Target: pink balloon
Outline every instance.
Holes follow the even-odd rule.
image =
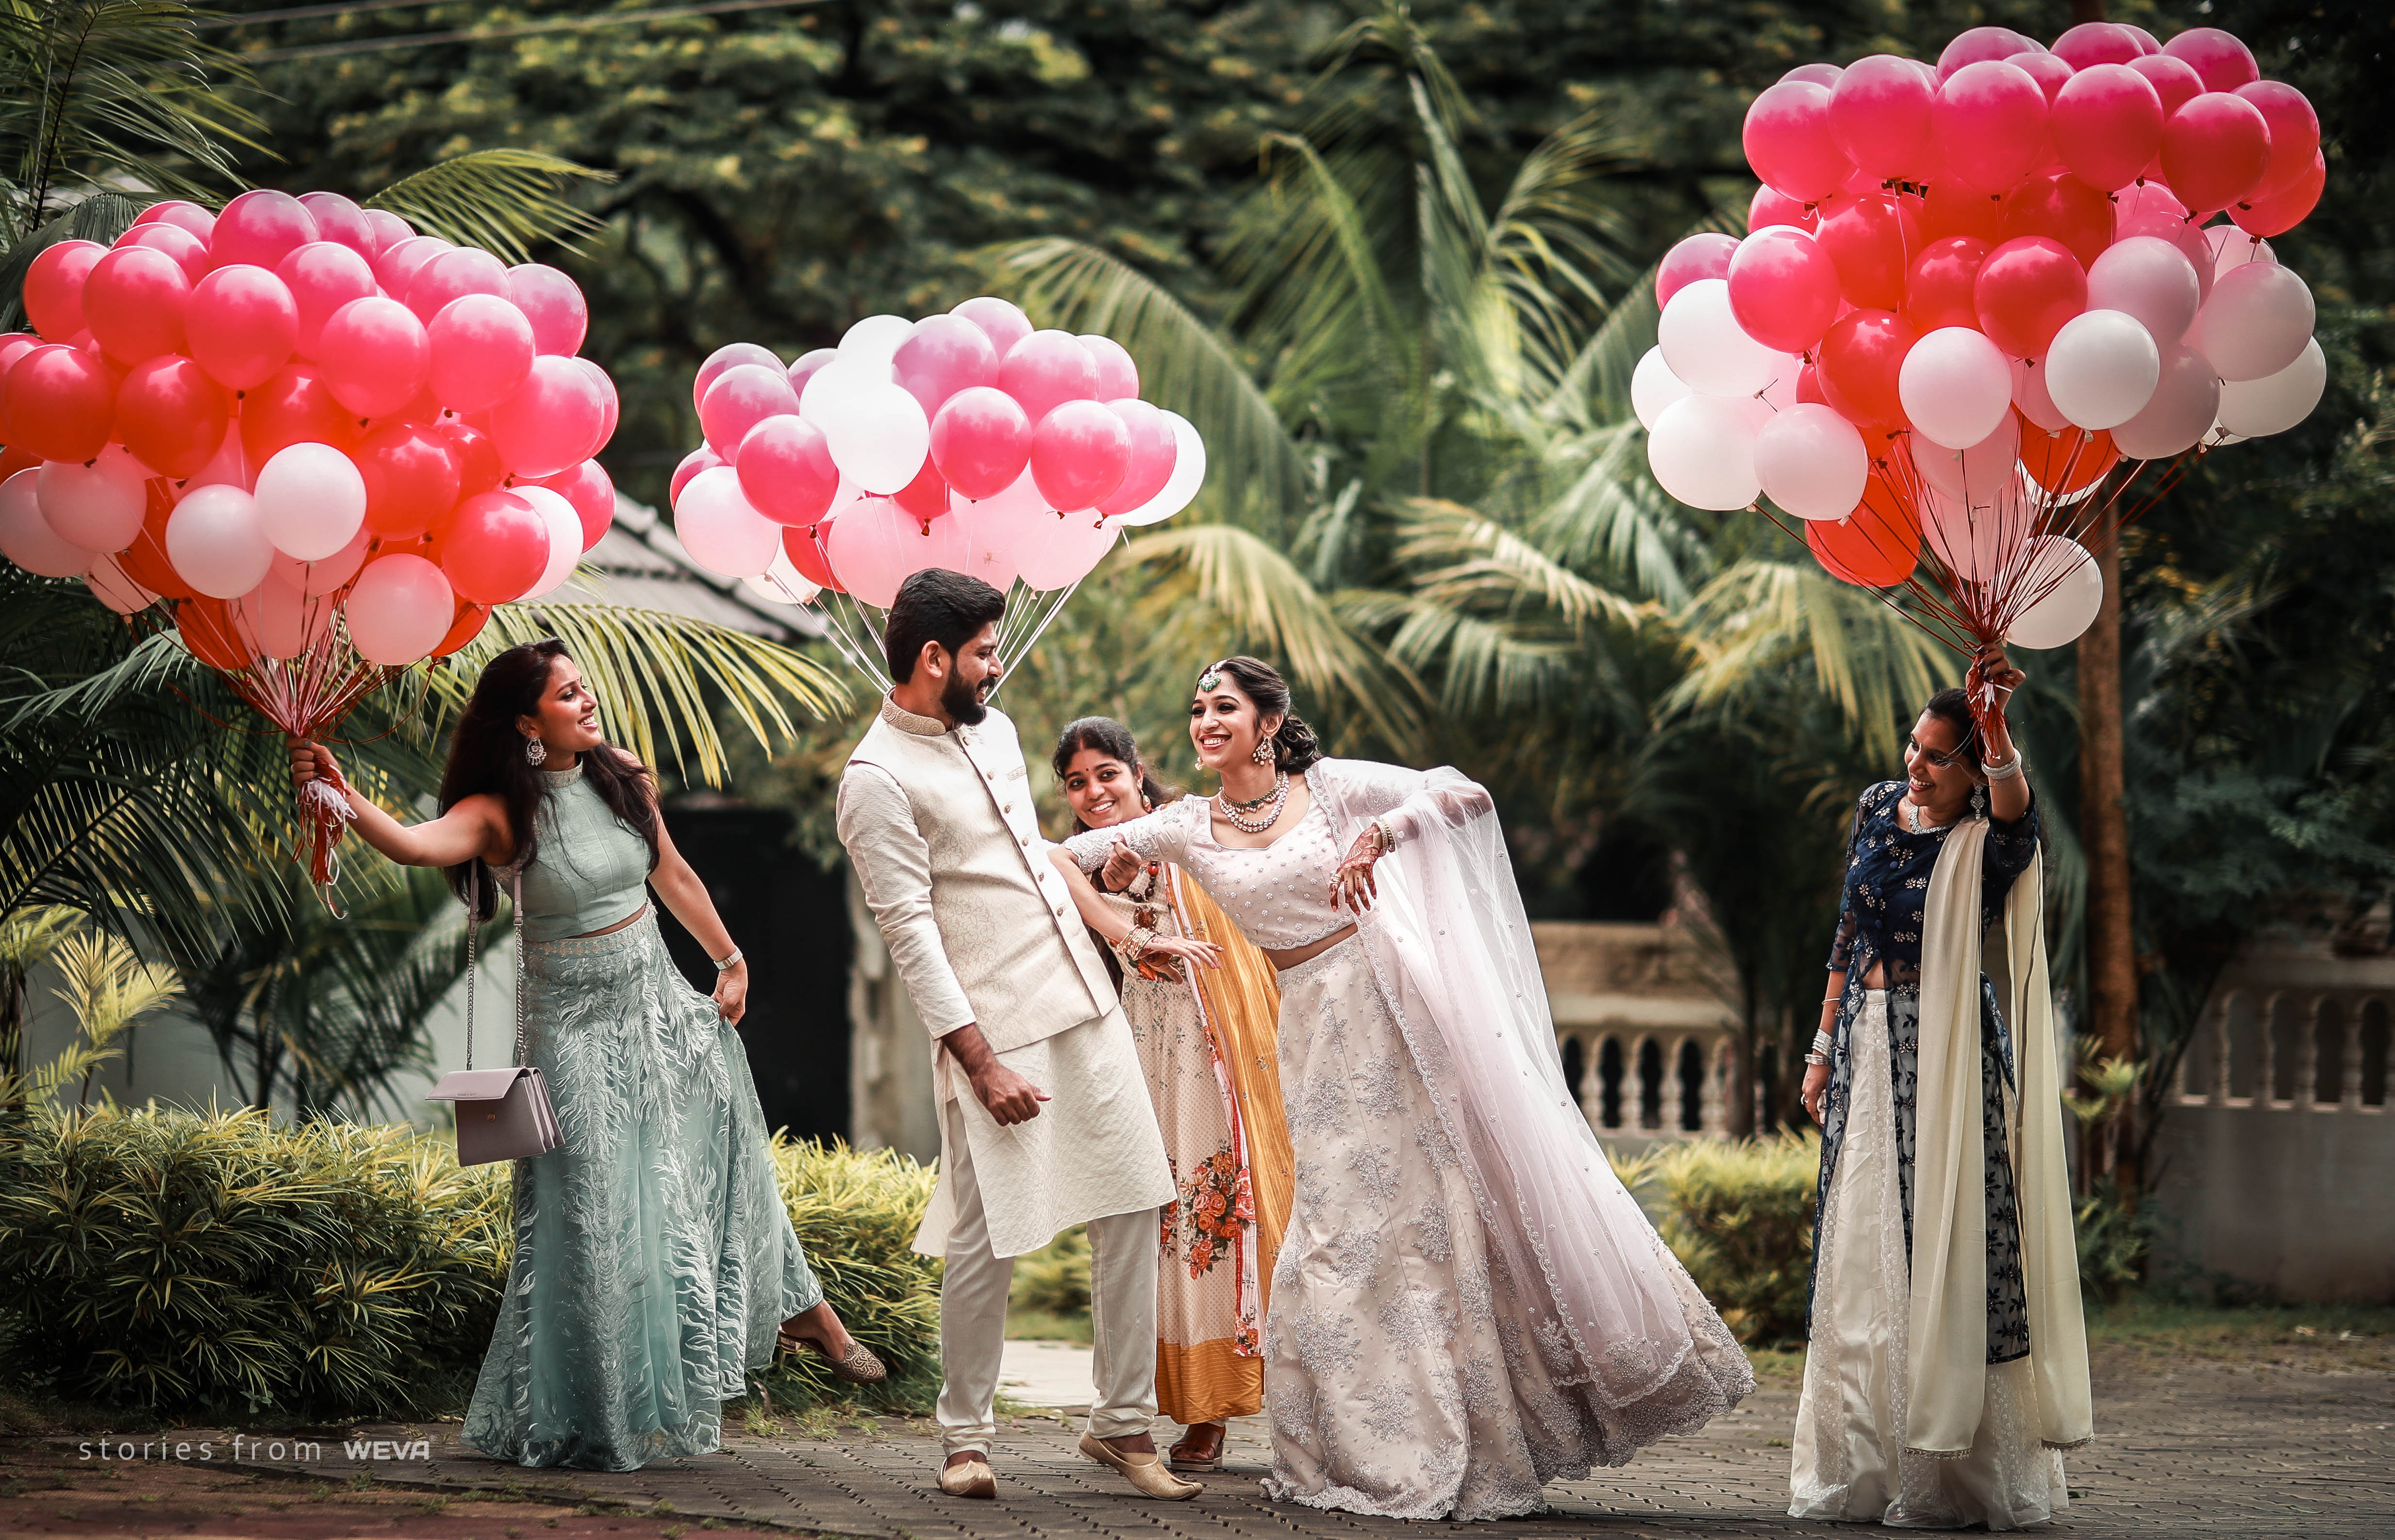
[[[943,406],[932,422],[930,458],[955,493],[968,500],[993,497],[1014,483],[1026,470],[1033,441],[1033,426],[1021,405],[1010,395],[996,387],[974,387],[959,391]]]
[[[240,194],[230,202],[218,216],[209,239],[211,257],[218,268],[238,265],[255,266],[271,272],[291,250],[320,238],[315,219],[298,199],[274,190],[259,189]]]
[[[837,348],[822,348],[809,351],[791,363],[786,373],[794,392],[800,395],[802,401],[807,383],[824,367],[840,360],[841,356]]]
[[[216,268],[194,286],[184,316],[189,354],[229,389],[243,390],[264,383],[289,361],[297,342],[300,317],[290,291],[273,272],[255,265],[228,265]]]
[[[2154,86],[2163,104],[2165,121],[2186,103],[2205,89],[2201,76],[2184,60],[2164,54],[2152,54],[2132,61],[2127,67],[2137,72]]]
[[[149,205],[133,221],[138,226],[153,223],[161,223],[184,230],[204,243],[209,240],[218,216],[196,204],[181,200],[169,200]]]
[[[180,353],[185,342],[185,317],[192,286],[182,267],[169,255],[142,244],[109,250],[92,266],[84,288],[83,304],[91,333],[109,357],[123,364],[138,364],[163,354]]]
[[[2258,81],[2240,87],[2234,94],[2253,104],[2262,114],[2270,135],[2270,161],[2261,182],[2246,195],[2246,202],[2259,204],[2287,191],[2306,177],[2320,148],[2321,129],[2316,113],[2300,90],[2278,81]]]
[[[955,393],[970,388],[995,386],[999,380],[999,356],[981,326],[954,314],[926,317],[896,349],[893,360],[895,382],[916,398],[929,418]],[[838,356],[836,349],[824,349],[817,367]],[[792,371],[794,388],[804,388],[795,364]]]
[[[119,614],[132,614],[156,601],[159,596],[143,587],[126,573],[115,556],[104,554],[95,559],[89,569],[82,574],[87,589],[110,610]]]
[[[1815,84],[1833,90],[1844,72],[1841,67],[1822,61],[1814,61],[1796,66],[1784,72],[1776,83],[1797,82]]]
[[[1122,420],[1131,439],[1131,458],[1122,482],[1116,492],[1097,504],[1099,511],[1107,515],[1133,512],[1158,495],[1171,479],[1177,458],[1177,439],[1170,416],[1152,404],[1133,398],[1107,401],[1108,409]]]
[[[2231,212],[2236,227],[2253,236],[2265,237],[2282,234],[2302,221],[2315,208],[2324,189],[2325,172],[2324,155],[2316,149],[2307,173],[2292,185],[2271,196],[2243,201]]]
[[[1086,511],[1069,513],[1024,553],[1019,571],[1022,580],[1033,589],[1049,590],[1066,587],[1080,581],[1102,560],[1119,537],[1119,528],[1110,520],[1096,520]]]
[[[374,263],[377,282],[386,294],[404,300],[415,278],[437,257],[457,249],[452,244],[439,237],[417,235],[400,240],[385,247],[377,256]]]
[[[709,448],[702,446],[683,457],[670,477],[668,507],[677,505],[683,490],[691,480],[703,471],[726,463]]]
[[[1786,225],[1811,232],[1817,229],[1819,216],[1816,210],[1793,199],[1767,186],[1759,186],[1750,202],[1748,227],[1751,231],[1775,225]],[[1726,267],[1723,271],[1698,274],[1709,277],[1726,276]],[[1661,295],[1662,285],[1659,271],[1658,290]],[[1704,237],[1688,237],[1693,241]]]
[[[248,594],[228,603],[239,627],[254,638],[257,652],[263,657],[292,659],[300,655],[329,632],[337,605],[328,596],[311,596],[271,575]]]
[[[2084,67],[2066,83],[2052,102],[2051,134],[2064,165],[2081,180],[2101,191],[2111,192],[2136,181],[2162,147],[2164,116],[2160,95],[2144,74],[2123,64],[2104,62]]]
[[[349,411],[364,417],[380,416],[400,409],[413,400],[428,382],[431,347],[426,329],[413,312],[395,299],[377,296],[350,301],[326,320],[320,336],[321,374],[334,399]]]
[[[39,467],[36,487],[41,514],[58,537],[95,553],[113,553],[132,545],[142,530],[147,503],[147,469],[124,450],[111,446],[89,463],[47,461]]]
[[[2043,46],[2012,29],[1999,26],[1980,26],[1965,31],[1948,43],[1941,53],[1935,69],[1939,86],[1960,70],[1975,62],[2000,61],[2025,51],[2044,52]]]
[[[308,211],[315,226],[317,240],[345,245],[369,264],[383,244],[365,211],[352,201],[339,194],[324,191],[312,191],[299,195],[298,202]]]
[[[195,283],[211,268],[205,243],[180,227],[160,221],[131,226],[113,244],[118,249],[139,245],[160,251],[176,260],[189,282]]]
[[[534,331],[527,318],[509,300],[476,292],[450,301],[435,316],[427,329],[430,349],[428,383],[434,396],[447,408],[464,415],[490,408],[520,387],[530,372],[536,353]]]
[[[959,304],[949,313],[973,322],[986,334],[1000,359],[1034,330],[1029,320],[1021,309],[1000,297],[984,296],[971,298]]]
[[[374,248],[368,255],[370,261],[399,243],[414,236],[416,232],[411,225],[402,217],[385,210],[368,209],[364,213],[373,233]]]
[[[701,427],[709,447],[728,461],[734,460],[744,438],[756,425],[771,416],[798,414],[800,401],[781,367],[742,362],[723,372],[709,385],[700,407]]]
[[[94,457],[110,440],[114,415],[115,384],[106,362],[79,349],[49,343],[24,351],[9,367],[5,385],[6,412],[10,445],[46,459],[83,461]]]
[[[507,267],[490,253],[474,248],[460,248],[439,254],[418,270],[404,291],[407,306],[428,325],[447,303],[467,294],[483,294],[511,300]]]
[[[530,480],[553,475],[585,460],[602,439],[606,409],[605,397],[576,360],[543,354],[536,358],[523,386],[491,409],[490,437],[503,463],[517,476]]]
[[[1829,114],[1830,128],[1840,149],[1857,167],[1877,178],[1924,179],[1933,162],[1935,150],[1931,119],[1932,89],[1911,60],[1890,55],[1872,55],[1858,60],[1845,70],[1830,95]]]
[[[2076,73],[2070,65],[2053,54],[2025,52],[2012,56],[2004,61],[2022,70],[2037,82],[2051,107],[2063,87]]]
[[[360,573],[344,604],[344,619],[351,643],[367,661],[386,666],[404,666],[429,655],[443,640],[456,616],[457,596],[443,570],[418,555],[396,552],[375,559]]]
[[[1090,352],[1097,372],[1097,399],[1107,401],[1138,398],[1140,382],[1136,365],[1129,352],[1111,338],[1098,334],[1083,334],[1078,338]]]
[[[1002,357],[998,386],[1020,404],[1027,417],[1036,424],[1065,401],[1096,400],[1096,367],[1089,351],[1073,335],[1053,329],[1033,332]]]
[[[1683,238],[1667,252],[1657,269],[1655,283],[1658,310],[1668,305],[1673,296],[1691,282],[1726,277],[1740,243],[1737,238],[1719,232],[1703,232]],[[1784,198],[1782,194],[1767,187],[1762,191]]]
[[[613,379],[595,361],[577,357],[572,360],[599,393],[602,405],[602,421],[596,436],[585,449],[580,458],[589,458],[597,454],[612,438],[619,420],[620,402]]]
[[[2194,266],[2177,245],[2152,236],[2135,236],[2117,241],[2089,266],[2087,304],[2090,309],[2112,309],[2128,314],[2143,325],[2166,358],[2193,321],[2204,296]]]
[[[25,467],[0,480],[0,554],[25,571],[45,577],[62,578],[75,576],[91,567],[95,553],[59,536],[40,511],[37,491],[38,470]]]
[[[2230,93],[2259,79],[2258,67],[2251,52],[2242,41],[2225,31],[2201,26],[2182,32],[2162,46],[2163,54],[2182,60],[2195,69],[2209,92]]]
[[[1738,248],[1727,274],[1730,307],[1740,327],[1756,341],[1783,353],[1802,353],[1816,345],[1840,312],[1841,292],[1838,267],[1811,237],[1788,228],[1772,228],[1749,236]]]
[[[1046,415],[1035,428],[1029,462],[1037,486],[1052,507],[1061,509],[1090,509],[1119,489],[1129,468],[1131,447],[1130,433],[1124,420],[1097,401],[1065,401]]]
[[[294,349],[302,357],[317,358],[324,325],[337,310],[351,301],[377,295],[377,288],[370,262],[347,244],[321,241],[297,247],[282,259],[276,273],[292,294],[299,321]]]
[[[2145,53],[2137,39],[2125,29],[2115,24],[2098,21],[2074,25],[2056,40],[2052,51],[2077,72],[2106,64],[2123,66]]]
[[[766,571],[782,546],[782,527],[763,517],[746,498],[734,470],[725,466],[705,471],[689,484],[675,509],[675,532],[691,557],[706,569],[729,577],[754,576]]]
[[[822,520],[839,489],[840,475],[821,428],[793,414],[770,415],[755,423],[740,441],[734,462],[741,486],[750,504],[766,518],[785,526],[803,527]]]
[[[551,544],[548,522],[528,500],[509,491],[495,490],[463,499],[435,543],[443,571],[458,595],[478,603],[506,603],[528,594],[549,568]]]
[[[554,477],[543,478],[536,483],[558,493],[574,508],[580,525],[580,549],[587,551],[594,546],[612,526],[616,496],[612,480],[596,459],[587,459],[580,464]]]
[[[1831,130],[1829,89],[1809,83],[1783,81],[1766,89],[1757,97],[1745,116],[1741,138],[1746,158],[1760,179],[1788,196],[1807,203],[1817,202],[1838,191],[1856,168]]]
[[[848,592],[867,603],[885,608],[893,600],[899,586],[913,569],[909,562],[925,538],[922,522],[888,499],[875,497],[844,511],[829,524],[823,548],[831,567]]]
[[[1956,70],[1939,88],[1933,105],[1933,119],[1939,153],[1948,176],[1977,193],[2001,196],[2033,168],[2044,145],[2048,111],[2044,95],[2035,80],[2017,67],[1999,61],[1978,61]]]
[[[703,362],[695,377],[693,390],[694,411],[700,409],[708,389],[724,372],[740,365],[752,364],[779,371],[783,367],[778,356],[759,345],[748,343],[732,343],[717,349]]]
[[[108,249],[91,241],[61,241],[46,247],[33,259],[23,281],[21,297],[28,319],[45,342],[70,343],[87,325],[81,300],[89,273]]]
[[[2173,114],[2164,129],[2160,159],[2164,176],[2174,194],[2197,212],[2205,215],[2230,206],[2253,192],[2271,167],[2271,133],[2261,111],[2251,101],[2233,94],[2213,91],[2195,97]]]
[[[278,551],[271,560],[269,582],[310,597],[332,594],[346,585],[361,570],[375,538],[375,531],[362,523],[348,544],[333,555],[314,561],[302,561]]]
[[[562,271],[542,264],[526,263],[506,270],[509,296],[530,323],[537,353],[571,356],[577,352],[588,333],[588,312],[586,299],[574,281]]]

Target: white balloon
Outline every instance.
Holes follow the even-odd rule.
[[[570,502],[552,489],[525,483],[509,489],[533,505],[547,527],[549,539],[549,558],[542,574],[525,598],[537,599],[547,596],[565,582],[576,571],[581,553],[582,531],[579,517]]]
[[[234,485],[214,484],[193,490],[176,507],[166,520],[164,543],[169,561],[183,580],[202,595],[226,599],[238,599],[255,588],[270,570],[274,550],[252,495]]]
[[[810,376],[800,397],[800,415],[828,434],[834,422],[847,411],[856,398],[875,386],[891,383],[891,367],[851,360],[843,356],[825,364]]]
[[[1915,434],[1909,439],[1915,466],[1924,480],[1952,500],[1984,507],[1990,506],[2013,484],[2019,455],[2020,427],[2018,418],[2007,411],[1989,437],[1963,450],[1951,450]]]
[[[2206,444],[2214,448],[2248,441],[2246,436],[2229,431],[2216,421],[2206,437]]]
[[[2303,421],[2317,405],[2324,390],[2326,372],[2324,354],[2316,339],[2310,339],[2294,362],[2276,374],[2256,380],[2227,383],[2219,390],[2218,425],[2230,435],[2224,442],[2283,432]]]
[[[94,552],[115,552],[128,547],[140,533],[146,508],[148,471],[127,451],[107,445],[92,462],[46,462],[38,467],[37,492],[42,516],[60,538]]]
[[[142,586],[125,572],[114,554],[97,556],[82,577],[87,587],[107,608],[119,614],[130,614],[147,607],[160,597]]]
[[[2154,339],[2134,317],[2114,309],[2089,309],[2068,321],[2056,335],[2043,361],[2045,386],[2056,406],[2072,424],[2091,431],[2114,427],[2136,415],[2150,401],[2158,382],[2162,360]]]
[[[787,548],[776,550],[774,561],[764,573],[741,579],[742,586],[757,597],[771,602],[787,605],[801,605],[812,602],[822,590],[801,573],[790,560]]]
[[[1805,360],[1799,355],[1780,353],[1774,376],[1759,393],[1759,399],[1776,412],[1783,412],[1799,403],[1796,392]]]
[[[456,597],[443,573],[430,561],[413,554],[395,553],[376,558],[362,570],[344,605],[343,616],[352,646],[371,663],[401,667],[423,658],[441,643],[455,620]]]
[[[894,314],[876,314],[856,322],[844,333],[838,349],[843,362],[852,361],[886,369],[891,365],[895,350],[908,339],[916,326],[914,322]]]
[[[301,441],[278,451],[258,470],[254,494],[259,518],[274,548],[296,560],[316,562],[342,552],[362,527],[367,496],[362,475],[349,456],[328,444]]]
[[[1156,523],[1181,511],[1191,503],[1202,486],[1207,469],[1206,445],[1192,424],[1179,415],[1166,410],[1163,414],[1175,435],[1176,457],[1172,470],[1164,487],[1147,503],[1117,518],[1116,522],[1123,526],[1141,526]]]
[[[2175,244],[2156,236],[2141,235],[2118,240],[2097,257],[2087,273],[2088,310],[2113,309],[2133,316],[2150,334],[2158,347],[2168,348],[2180,340],[2197,314],[2204,296],[2196,268]]]
[[[2013,381],[2010,362],[1984,334],[1971,327],[1953,326],[1936,329],[1915,342],[1901,362],[1899,381],[1899,400],[1915,431],[1948,448],[1961,449],[1981,441],[1995,428],[2010,406]]]
[[[2041,361],[2011,360],[2013,402],[2031,422],[2048,432],[2059,432],[2072,426],[2055,406],[2048,391]]]
[[[2147,404],[2134,417],[2111,428],[2113,441],[2124,457],[2138,460],[2171,459],[2200,441],[2218,413],[2222,388],[2209,362],[2193,349],[2180,345],[2169,349],[2162,363],[2158,384]]]
[[[0,484],[0,554],[21,569],[40,576],[63,578],[79,575],[92,566],[95,553],[60,537],[41,513],[37,491],[39,469],[30,467],[17,471]]]
[[[781,527],[752,507],[741,489],[735,468],[720,465],[702,472],[686,484],[675,508],[675,533],[689,555],[701,566],[726,577],[747,577],[766,572],[781,544]]]
[[[2058,536],[2042,536],[2031,541],[2016,571],[2013,591],[2018,595],[2039,595],[2015,618],[2006,639],[2012,645],[2033,649],[2050,649],[2074,641],[2095,619],[2103,597],[2102,574],[2094,558],[2075,542]]]
[[[1665,491],[1680,502],[1698,508],[1725,511],[1751,507],[1762,491],[1755,467],[1756,422],[1742,401],[1706,395],[1692,395],[1672,404],[1660,416],[1647,443],[1650,469]]]
[[[1932,486],[1924,486],[1920,498],[1923,530],[1932,550],[1960,579],[1983,584],[1994,579],[2018,552],[2031,525],[2030,500],[2017,484],[1989,505],[1973,506],[1949,497]]]
[[[2212,275],[2215,279],[2236,266],[2257,261],[2276,266],[2278,258],[2267,239],[2249,235],[2232,224],[2223,224],[2201,231],[2212,255]]]
[[[1726,279],[1704,279],[1687,284],[1673,296],[1659,322],[1659,345],[1670,371],[1697,393],[1726,397],[1750,397],[1764,389],[1777,375],[1782,355],[1750,337],[1739,325],[1731,310]]]
[[[1753,450],[1754,467],[1763,492],[1787,512],[1806,520],[1834,520],[1850,514],[1862,499],[1869,475],[1869,453],[1859,432],[1833,409],[1818,403],[1796,403],[1774,415],[1756,435]]]
[[[2311,336],[2316,317],[2313,297],[2301,277],[2276,263],[2247,262],[2222,273],[2185,340],[2209,359],[2226,382],[2254,381],[2277,373],[2295,362]]]
[[[1631,385],[1632,404],[1642,428],[1651,432],[1656,419],[1664,408],[1691,393],[1689,387],[1672,373],[1659,345],[1647,350],[1634,369]]]
[[[892,494],[905,488],[920,473],[930,446],[930,425],[919,400],[905,388],[887,382],[867,386],[823,425],[828,453],[843,476],[871,494]]]

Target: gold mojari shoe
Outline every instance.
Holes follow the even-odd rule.
[[[940,1491],[950,1496],[972,1499],[991,1500],[996,1496],[995,1473],[984,1458],[977,1457],[944,1466],[937,1476]]]
[[[1176,1476],[1167,1467],[1162,1457],[1154,1453],[1128,1454],[1117,1450],[1092,1434],[1084,1433],[1078,1447],[1084,1455],[1118,1470],[1141,1493],[1161,1500],[1175,1501],[1191,1499],[1204,1490],[1200,1484]]]

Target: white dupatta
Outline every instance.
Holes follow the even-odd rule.
[[[1925,902],[1920,998],[1915,1193],[1910,1307],[1906,1450],[1933,1458],[1961,1457],[1971,1450],[1987,1399],[1986,1231],[1980,1033],[1982,946],[1980,894],[1987,820],[1971,817],[1950,833],[1936,863]],[[2071,1198],[2060,1117],[2061,1090],[2042,919],[2042,855],[2035,855],[2005,900],[2005,928],[2017,1088],[2007,1123],[2017,1196],[2038,1437],[2049,1448],[2071,1449],[2092,1438],[2092,1407]]]

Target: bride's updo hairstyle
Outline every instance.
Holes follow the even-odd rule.
[[[1286,681],[1271,665],[1252,656],[1237,655],[1220,660],[1209,669],[1224,674],[1257,708],[1261,717],[1278,715],[1283,718],[1274,736],[1277,768],[1292,775],[1301,772],[1324,757],[1313,729],[1291,710],[1291,695]]]

